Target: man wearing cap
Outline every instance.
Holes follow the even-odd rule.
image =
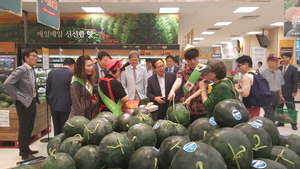
[[[182,57],[186,60],[187,64],[178,71],[176,80],[173,85],[169,95],[168,96],[168,100],[172,100],[175,96],[175,91],[181,87],[183,88],[183,94],[184,96],[180,99],[182,103],[183,102],[190,96],[196,92],[199,88],[199,84],[202,79],[204,78],[202,74],[199,70],[202,66],[198,62],[199,57],[200,49],[191,45],[188,44],[185,48],[181,56]],[[188,123],[191,123],[198,118],[206,116],[206,112],[202,103],[201,97],[197,97],[194,99],[192,99],[187,107],[190,113],[190,122]]]
[[[292,104],[286,103],[287,108],[290,109],[295,109],[294,103],[294,99],[297,94],[298,88],[298,70],[295,66],[291,65],[290,66],[291,57],[292,57],[291,53],[285,53],[281,55],[282,59],[282,62],[283,66],[279,66],[278,69],[281,70],[282,74],[284,78],[285,83],[282,87],[282,94],[286,102],[289,102],[294,104]],[[291,123],[292,127],[293,130],[297,130],[297,123]],[[279,122],[275,125],[280,126],[284,126],[284,124]],[[278,108],[283,108],[284,104],[283,105],[282,103],[278,105]]]
[[[111,59],[107,61],[107,68],[108,72],[104,77],[100,78],[99,86],[100,104],[100,112],[103,111],[110,111],[116,115],[116,117],[122,114],[122,103],[126,102],[128,99],[128,97],[122,85],[117,79],[121,76],[121,72],[120,68],[122,67],[122,61],[114,59]]]
[[[284,102],[284,98],[282,96],[282,85],[284,85],[285,84],[284,79],[282,75],[282,72],[277,68],[278,66],[278,56],[277,58],[275,54],[269,54],[267,58],[267,62],[268,68],[267,68],[260,74],[268,81],[269,85],[272,95],[272,102],[270,106],[268,107],[264,107],[265,115],[263,116],[271,120],[275,123],[275,117],[274,115],[275,111],[278,101]]]

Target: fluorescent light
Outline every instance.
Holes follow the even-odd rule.
[[[209,35],[216,33],[214,32],[203,32],[200,34],[204,34]]]
[[[213,25],[215,26],[226,26],[231,24],[233,22],[218,22]]]
[[[212,45],[212,47],[220,47],[222,45]]]
[[[285,24],[282,22],[277,22],[270,24],[270,26],[283,26]]]
[[[260,7],[240,7],[233,12],[234,13],[249,13],[254,11]]]
[[[199,42],[193,42],[194,45],[198,43]]]
[[[244,38],[242,37],[235,37],[230,39],[234,40],[240,40]]]
[[[251,32],[246,33],[248,34],[252,34],[252,35],[256,34],[260,34],[262,32],[260,31],[253,31]]]
[[[220,44],[227,44],[232,42],[220,42]]]
[[[196,41],[200,40],[204,40],[206,38],[195,38],[192,40]]]
[[[104,13],[104,10],[100,7],[81,7],[85,12],[90,13]]]
[[[179,9],[178,7],[163,7],[165,8],[160,8],[159,13],[178,13]]]

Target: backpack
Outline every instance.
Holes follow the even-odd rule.
[[[252,72],[248,72],[248,73],[253,75],[253,83],[251,87],[250,93],[248,97],[244,98],[247,103],[254,107],[267,107],[271,105],[272,100],[272,96],[269,85],[268,81],[262,76],[260,74],[256,74]]]

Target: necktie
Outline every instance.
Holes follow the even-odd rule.
[[[104,77],[105,76],[104,71],[104,69],[101,69],[101,76],[99,77]]]
[[[134,80],[136,80],[136,67],[133,67],[133,72]]]
[[[168,72],[171,72],[171,68],[168,68]]]
[[[286,66],[284,66],[283,69],[282,76],[283,74],[283,77],[286,72]]]

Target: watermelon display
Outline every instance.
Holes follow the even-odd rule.
[[[119,133],[110,133],[104,137],[100,143],[99,148],[100,157],[101,159],[107,167],[114,168],[127,168],[129,160],[132,155],[134,151],[134,146],[130,139],[124,135]]]
[[[83,137],[78,134],[73,137],[66,138],[61,144],[60,147],[60,151],[68,154],[72,157],[74,157],[75,153],[82,147]]]
[[[68,119],[65,123],[63,129],[66,138],[67,137],[72,137],[77,134],[83,135],[83,133],[85,126],[83,125],[87,125],[90,121],[86,118],[83,116],[73,116],[73,117]]]
[[[69,154],[65,153],[54,153],[56,154],[52,154],[45,158],[41,165],[40,169],[76,169],[76,167],[75,163],[73,159]]]
[[[267,159],[263,158],[257,158],[259,159],[254,159],[252,162],[251,166],[252,168],[250,169],[287,169],[286,167],[279,163],[274,161],[274,160]]]
[[[146,115],[144,114],[138,114],[134,116],[131,120],[129,124],[129,127],[131,127],[135,125],[136,124],[141,123],[145,123],[151,126],[155,125],[154,124],[154,122],[151,116],[151,114]]]
[[[225,127],[225,128],[216,129],[216,130],[210,132],[204,137],[202,141],[207,144],[210,145],[220,152],[226,163],[228,168],[233,169],[250,169],[253,156],[253,152],[251,143],[248,138],[244,134],[237,130],[233,128],[229,128]]]
[[[285,135],[281,135],[282,139],[280,139],[279,145],[282,146],[287,147],[292,150],[300,157],[300,136],[295,134],[283,134]]]
[[[167,119],[173,122],[183,125],[187,125],[190,119],[190,114],[186,107],[180,103],[178,103],[171,105],[167,110]]]
[[[101,161],[99,151],[99,147],[94,145],[86,145],[78,150],[74,156],[74,160],[77,168],[82,169],[99,169],[103,167],[104,167],[104,165]]]
[[[283,165],[288,169],[296,169],[300,168],[300,158],[295,152],[288,148],[281,146],[273,146],[271,153],[270,158],[271,159]]]
[[[65,136],[64,133],[60,133],[62,134],[59,134],[55,136],[51,139],[49,141],[47,145],[47,152],[49,156],[51,154],[49,153],[55,149],[56,151],[54,152],[60,152],[60,147],[61,143],[65,140]]]
[[[84,143],[88,144],[99,145],[101,140],[108,134],[113,132],[112,126],[105,121],[104,119],[96,118],[97,119],[92,119],[86,126],[85,124],[85,128],[83,133]]]
[[[191,141],[187,138],[182,136],[171,136],[167,138],[161,143],[158,156],[159,158],[159,168],[165,169],[169,169],[172,160],[178,150],[182,149],[182,147],[186,144],[190,142]]]
[[[144,108],[136,108],[132,113],[133,117],[134,116],[138,114],[140,114],[149,115],[149,113],[151,117],[151,113],[148,109]]]
[[[171,163],[170,169],[227,169],[226,163],[225,162],[221,155],[216,149],[209,145],[202,142],[191,142],[186,144],[185,144],[182,149],[179,149],[177,153],[175,155]]]
[[[189,137],[191,141],[199,141],[203,139],[203,138],[207,133],[216,129],[219,128],[219,127],[216,122],[215,123],[214,117],[210,117],[212,118],[200,118],[194,121],[188,128]]]
[[[30,165],[29,165],[22,164],[18,166],[11,169],[36,169],[36,168]]]
[[[158,167],[158,156],[159,150],[154,147],[146,146],[140,148],[135,151],[130,159],[128,167],[128,169],[157,169]]]
[[[124,113],[124,114],[119,115],[117,119],[117,127],[116,131],[120,132],[124,132],[128,131],[129,127],[129,124],[131,120],[133,117],[134,116],[128,113]]]
[[[102,112],[101,112],[94,117],[97,118],[104,118],[108,120],[112,126],[113,131],[115,131],[117,127],[117,119],[114,115],[113,113],[106,111]]]
[[[215,120],[220,127],[233,127],[238,124],[240,123],[247,122],[249,119],[249,113],[243,103],[238,100],[234,99],[228,99],[220,102],[216,105],[213,111],[213,115],[215,119]]]
[[[155,132],[153,128],[147,124],[143,123],[139,123],[129,128],[128,133],[128,137],[131,139],[136,150],[144,146],[151,146],[151,147],[155,146],[157,141],[157,137]]]
[[[260,126],[262,128],[268,133],[271,139],[273,147],[274,145],[279,145],[279,138],[280,134],[278,130],[276,125],[270,120],[264,117],[256,116],[258,117],[254,117],[248,120],[250,121],[247,122],[253,122],[250,124]]]

